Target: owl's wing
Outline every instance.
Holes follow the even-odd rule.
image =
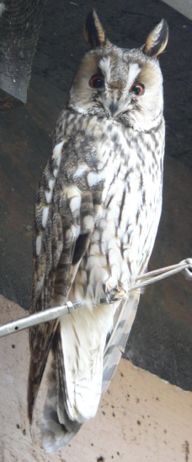
[[[88,189],[83,191],[76,185],[73,179],[74,165],[68,165],[64,155],[67,150],[67,142],[63,141],[55,146],[52,156],[43,173],[38,191],[35,210],[35,226],[33,250],[33,285],[31,314],[60,304],[66,300],[80,262],[86,250],[94,224],[94,193]],[[59,321],[55,320],[32,328],[29,335],[31,355],[28,388],[28,410],[30,422],[32,419],[33,405],[36,398],[54,335]]]

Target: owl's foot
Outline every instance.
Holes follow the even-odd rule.
[[[119,285],[114,286],[114,284],[111,278],[110,277],[104,285],[103,288],[105,295],[107,303],[112,303],[116,301],[120,300],[126,297],[127,295],[127,293],[120,283]]]

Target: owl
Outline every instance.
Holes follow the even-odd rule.
[[[168,40],[168,25],[163,19],[148,36],[144,45],[136,49],[125,49],[115,46],[107,39],[105,31],[95,11],[86,18],[85,35],[91,49],[85,54],[73,82],[66,107],[59,118],[56,129],[53,152],[42,174],[36,199],[33,250],[33,274],[32,313],[63,304],[67,301],[80,302],[80,308],[70,311],[59,319],[30,328],[30,349],[31,353],[28,392],[28,410],[30,422],[32,422],[33,409],[44,372],[47,378],[47,395],[42,416],[43,447],[49,452],[54,451],[66,445],[85,421],[95,416],[102,395],[110,381],[124,349],[135,317],[141,291],[133,289],[135,282],[146,270],[156,236],[161,212],[165,129],[163,113],[163,80],[158,58],[165,48]]]

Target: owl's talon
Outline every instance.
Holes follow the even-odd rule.
[[[118,286],[112,287],[110,281],[108,281],[104,286],[104,291],[107,303],[109,303],[109,304],[122,299],[126,297],[126,292],[123,288]]]

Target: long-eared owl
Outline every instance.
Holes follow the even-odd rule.
[[[57,123],[53,152],[42,174],[36,199],[33,250],[33,288],[31,312],[36,312],[68,302],[80,302],[81,307],[56,320],[30,329],[30,344],[31,354],[28,395],[29,417],[31,421],[35,401],[48,358],[50,367],[47,373],[48,388],[43,415],[43,443],[46,451],[53,451],[65,445],[79,429],[82,423],[96,414],[102,393],[109,383],[123,351],[135,317],[140,295],[139,290],[131,290],[138,276],[145,273],[153,247],[161,214],[164,146],[165,132],[163,112],[163,81],[158,58],[167,45],[168,29],[166,21],[162,20],[148,36],[143,46],[136,49],[125,49],[115,46],[108,39],[97,15],[94,11],[88,15],[85,27],[85,34],[91,48],[84,56],[71,87],[68,102]]]

